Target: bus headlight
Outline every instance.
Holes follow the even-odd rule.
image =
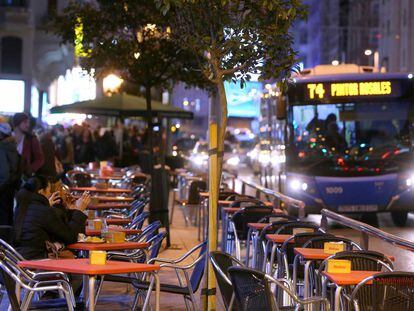
[[[240,162],[240,158],[238,156],[234,156],[230,158],[225,162],[229,165],[233,166],[237,166]]]
[[[410,176],[412,177],[407,178],[405,182],[407,187],[412,187],[414,184],[414,176]]]
[[[292,180],[290,183],[290,188],[295,191],[299,191],[300,189],[304,191],[306,191],[308,188],[308,184],[304,182],[302,182],[298,180]]]

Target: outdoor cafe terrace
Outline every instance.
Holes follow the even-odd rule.
[[[303,203],[252,183],[226,175],[218,200],[218,227],[219,248],[209,253],[206,236],[214,236],[208,223],[209,194],[205,178],[184,170],[170,171],[169,216],[159,221],[150,221],[149,205],[151,200],[150,177],[139,172],[139,168],[112,169],[110,174],[79,168],[68,173],[70,184],[63,189],[75,199],[87,191],[93,196],[88,208],[88,222],[85,230],[86,236],[80,236],[78,243],[66,245],[66,249],[73,251],[77,258],[63,259],[25,260],[8,242],[7,228],[3,228],[0,249],[0,264],[3,278],[0,310],[72,309],[86,307],[90,310],[128,310],[132,309],[179,310],[205,310],[205,293],[215,293],[206,289],[206,260],[212,263],[211,268],[217,280],[216,310],[275,310],[282,306],[289,310],[301,306],[308,310],[347,310],[352,307],[364,310],[372,306],[380,306],[386,310],[414,310],[414,274],[407,272],[393,272],[409,270],[404,260],[414,249],[413,243],[352,219],[327,210],[322,210],[322,216],[305,218],[302,212]],[[74,294],[71,287],[74,275],[82,276],[82,291]],[[287,206],[294,206],[298,211],[299,217],[286,214]],[[60,295],[50,299],[44,293],[57,291]],[[257,299],[250,299],[254,294]]]

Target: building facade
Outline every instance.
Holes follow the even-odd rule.
[[[355,63],[359,65],[366,65],[373,64],[373,55],[378,48],[379,30],[379,0],[305,0],[304,2],[309,8],[307,21],[298,21],[293,31],[295,47],[298,52],[299,59],[304,67],[313,67],[320,64],[351,63]],[[368,57],[364,52],[369,49],[372,52]]]
[[[414,72],[414,55],[413,51],[414,45],[414,2],[411,0],[380,0],[380,32],[379,53],[381,66],[390,72]]]
[[[58,38],[46,32],[46,24],[52,15],[62,10],[67,3],[67,0],[0,0],[0,88],[1,92],[0,99],[0,112],[7,113],[12,113],[17,111],[38,112],[46,98],[46,93],[51,82],[73,65],[73,53],[64,46],[60,46]]]

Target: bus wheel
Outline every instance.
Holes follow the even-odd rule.
[[[403,227],[406,225],[408,217],[408,212],[404,211],[391,211],[391,216],[393,221],[395,225],[399,227]]]

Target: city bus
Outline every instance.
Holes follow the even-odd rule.
[[[355,65],[344,65],[334,66],[322,65],[302,72],[293,79],[288,88],[285,101],[286,111],[285,136],[286,160],[281,188],[284,193],[306,203],[306,214],[319,213],[322,208],[327,208],[336,212],[348,214],[362,214],[368,217],[374,213],[390,212],[394,223],[398,226],[404,226],[407,220],[407,214],[414,209],[414,169],[413,136],[414,98],[414,80],[412,74],[396,74],[375,72],[374,67],[363,67]]]

